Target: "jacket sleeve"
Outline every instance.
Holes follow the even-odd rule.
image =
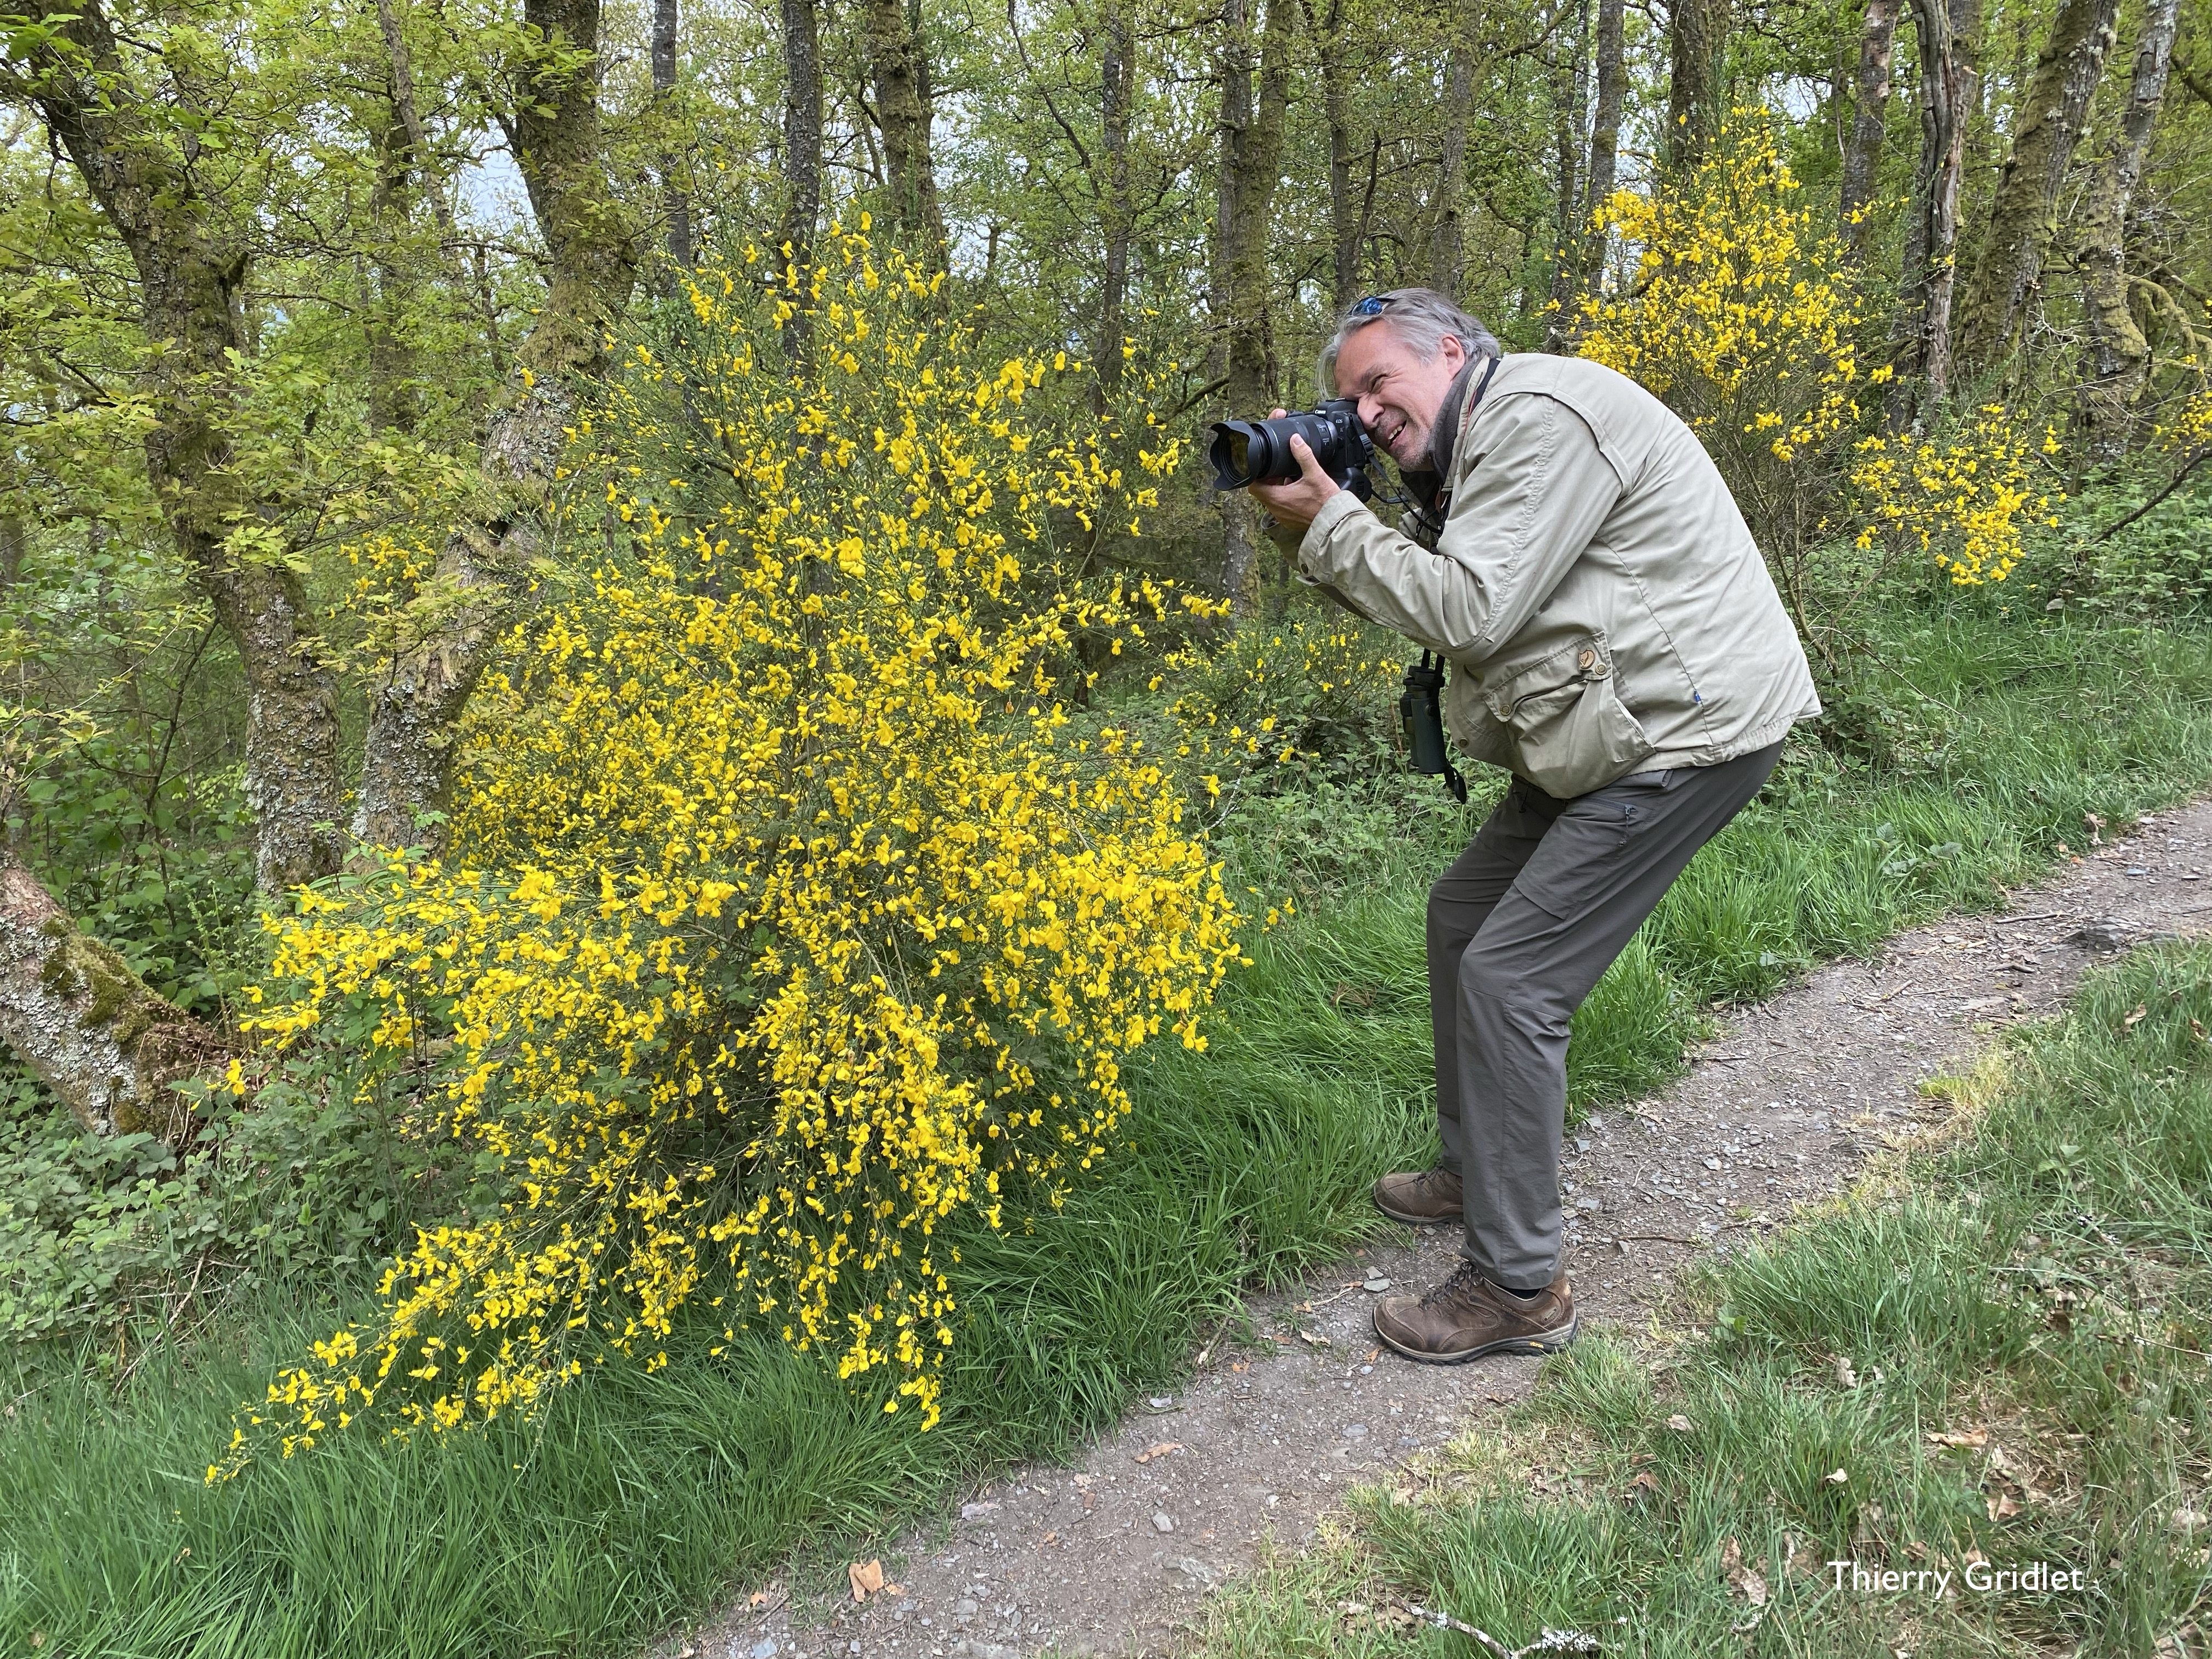
[[[1479,447],[1453,500],[1435,554],[1383,524],[1347,492],[1329,498],[1298,547],[1300,564],[1309,580],[1328,587],[1358,612],[1425,647],[1468,664],[1482,662],[1511,641],[1583,554],[1620,498],[1622,484],[1582,418],[1553,398],[1531,392],[1506,399],[1469,432],[1466,442]]]

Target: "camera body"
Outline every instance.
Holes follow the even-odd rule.
[[[1324,399],[1315,410],[1258,421],[1233,420],[1213,423],[1208,458],[1215,471],[1214,489],[1223,490],[1295,480],[1302,471],[1291,449],[1291,436],[1304,437],[1319,465],[1337,484],[1364,501],[1374,493],[1367,471],[1374,459],[1373,447],[1351,398]]]

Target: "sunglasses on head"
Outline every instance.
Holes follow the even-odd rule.
[[[1358,317],[1370,317],[1381,314],[1391,302],[1390,297],[1370,295],[1361,299],[1352,307],[1349,314]]]

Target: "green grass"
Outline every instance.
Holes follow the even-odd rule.
[[[1422,891],[1475,823],[1424,780],[1253,802],[1225,842],[1240,881],[1298,898],[1301,916],[1261,939],[1221,1003],[1206,1055],[1165,1048],[1142,1065],[1132,1146],[1060,1212],[964,1242],[963,1327],[944,1426],[926,1437],[773,1346],[744,1345],[716,1358],[689,1335],[665,1373],[597,1373],[532,1425],[408,1448],[348,1441],[208,1490],[198,1474],[227,1437],[231,1412],[336,1312],[331,1288],[303,1273],[226,1305],[190,1346],[161,1350],[120,1386],[114,1359],[27,1348],[1,1358],[0,1650],[95,1655],[496,1655],[617,1653],[790,1557],[892,1527],[1005,1459],[1060,1449],[1181,1367],[1249,1282],[1277,1280],[1341,1249],[1368,1224],[1364,1191],[1376,1170],[1430,1154],[1428,1046],[1420,947]],[[1571,1066],[1582,1103],[1643,1091],[1668,1076],[1714,1000],[1759,995],[1813,958],[1870,948],[1897,927],[1951,908],[1986,906],[2081,835],[2085,811],[2112,820],[2190,794],[2212,778],[2212,641],[2204,635],[2015,623],[1964,612],[1896,624],[1865,691],[1888,757],[1881,769],[1844,768],[1808,744],[1763,799],[1700,859],[1578,1019]]]
[[[1692,1288],[1705,1329],[1642,1354],[1618,1337],[1593,1336],[1548,1366],[1535,1398],[1498,1437],[1463,1446],[1410,1504],[1363,1494],[1353,1542],[1266,1576],[1218,1613],[1209,1655],[1464,1653],[1461,1638],[1401,1632],[1341,1605],[1418,1601],[1520,1644],[1547,1626],[1603,1633],[1609,1654],[2161,1656],[2203,1650],[2160,1645],[2207,1610],[2212,1499],[2212,946],[2152,950],[2092,977],[2063,1020],[2023,1036],[1959,1093],[1977,1115],[1953,1147],[1924,1156],[1890,1199],[1856,1204],[1705,1271]],[[1999,1596],[1961,1583],[1977,1557],[1992,1570],[2041,1560],[2084,1571],[2083,1589]],[[1839,1590],[1828,1561],[1855,1559],[1868,1568],[1952,1571],[1955,1594]],[[1729,1577],[1730,1546],[1762,1582],[1763,1610]]]

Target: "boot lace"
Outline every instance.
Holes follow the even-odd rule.
[[[1484,1276],[1475,1264],[1463,1257],[1447,1276],[1421,1297],[1420,1306],[1433,1307],[1447,1300],[1465,1300],[1474,1296],[1485,1282]]]

